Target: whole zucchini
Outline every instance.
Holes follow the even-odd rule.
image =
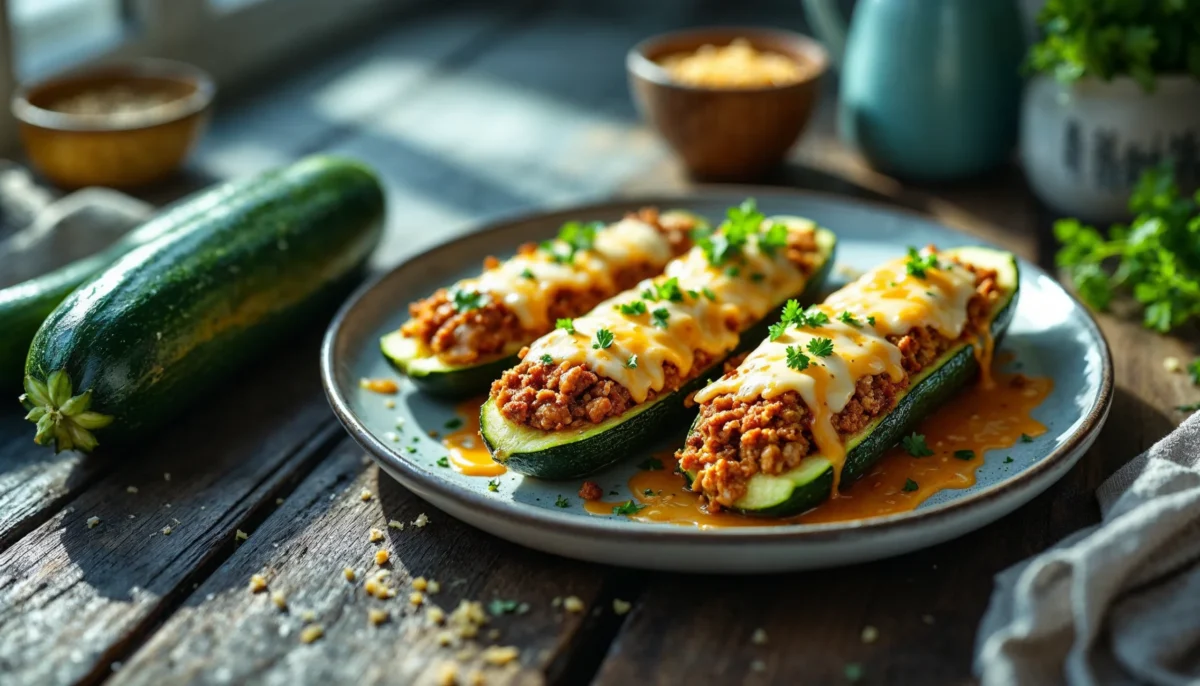
[[[135,249],[76,290],[49,315],[35,334],[27,359],[22,400],[30,411],[27,418],[37,424],[36,443],[91,452],[102,438],[106,445],[126,444],[146,434],[314,315],[328,309],[358,279],[381,234],[385,198],[376,176],[365,166],[341,158],[313,157],[249,181],[223,185],[196,196],[187,204],[202,210],[185,216],[170,233]]]

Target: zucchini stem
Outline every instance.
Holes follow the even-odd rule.
[[[48,445],[53,441],[55,452],[76,449],[89,454],[99,444],[92,431],[108,426],[114,417],[89,410],[93,391],[89,390],[74,396],[71,380],[65,370],[58,370],[51,373],[44,383],[30,375],[24,377],[25,393],[18,398],[29,411],[25,418],[37,425],[34,441],[40,445]]]

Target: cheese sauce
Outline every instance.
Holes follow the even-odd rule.
[[[525,359],[538,359],[547,354],[552,360],[586,364],[591,370],[626,387],[635,401],[641,403],[652,393],[664,389],[667,363],[673,364],[684,378],[693,371],[697,351],[720,357],[736,347],[742,330],[763,317],[788,296],[802,291],[806,283],[806,276],[777,249],[772,256],[760,250],[755,235],[747,243],[733,275],[724,266],[712,267],[699,246],[668,264],[663,276],[641,282],[638,286],[598,305],[590,314],[573,320],[574,334],[560,328],[533,342]],[[679,298],[652,300],[641,295],[648,289],[652,290],[674,278],[678,285]],[[790,221],[787,227],[790,232],[812,232],[816,227],[810,222]],[[614,334],[612,344],[601,348],[595,335],[602,328]],[[625,314],[619,308],[639,300],[645,304],[645,312]],[[763,225],[777,221],[768,218]]]
[[[860,480],[810,511],[794,517],[774,519],[752,517],[725,511],[711,514],[699,495],[686,489],[670,452],[657,455],[665,467],[661,470],[638,472],[627,482],[635,503],[645,507],[629,518],[639,521],[711,528],[761,526],[852,521],[910,511],[935,494],[949,488],[965,488],[976,484],[976,470],[984,464],[984,455],[1002,471],[1011,463],[1003,451],[1028,438],[1036,440],[1046,432],[1046,427],[1031,415],[1053,389],[1052,379],[994,372],[995,386],[989,390],[978,384],[968,387],[924,420],[917,428],[935,455],[916,459],[898,447],[892,449]],[[612,516],[612,508],[620,502],[586,502],[587,512]],[[904,490],[909,479],[917,485],[916,490]],[[965,450],[973,456],[965,460]]]
[[[454,470],[468,476],[496,476],[506,473],[506,468],[493,460],[480,434],[480,408],[488,396],[482,396],[463,401],[456,406],[456,411],[462,422],[461,426],[441,439],[443,447],[447,450],[449,463]]]
[[[812,415],[812,435],[819,453],[834,463],[836,487],[845,457],[844,443],[833,424],[833,416],[843,410],[855,394],[858,380],[883,373],[896,383],[904,379],[901,351],[885,336],[905,334],[914,327],[927,326],[952,339],[960,337],[967,320],[967,303],[974,292],[975,277],[966,269],[943,260],[939,269],[928,268],[922,278],[907,274],[905,258],[878,267],[828,297],[825,302],[806,311],[824,313],[829,321],[818,326],[789,326],[774,340],[767,340],[748,355],[732,376],[724,377],[696,392],[695,401],[702,404],[726,393],[746,402],[761,398],[769,400],[788,392],[797,392]],[[788,365],[788,350],[804,352],[808,365],[800,370]],[[808,346],[820,338],[832,342],[832,353],[821,357]],[[850,312],[849,322],[840,318]]]

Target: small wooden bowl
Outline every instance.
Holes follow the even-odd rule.
[[[779,164],[802,132],[819,97],[820,78],[828,66],[828,55],[818,43],[800,34],[766,29],[724,27],[689,30],[659,35],[638,44],[627,53],[626,65],[632,91],[640,112],[677,153],[693,176],[708,180],[737,181],[755,179]],[[675,81],[659,61],[670,55],[692,52],[704,45],[724,46],[741,37],[757,49],[786,55],[807,66],[805,76],[799,81],[785,85],[735,89],[692,86]]]
[[[187,64],[157,59],[140,59],[85,68],[19,88],[14,97],[11,110],[20,124],[21,137],[32,165],[57,186],[69,189],[92,185],[128,189],[157,181],[177,170],[202,133],[216,88],[208,74]],[[138,111],[73,113],[53,109],[54,105],[92,93],[110,92],[115,89],[134,94],[154,94],[165,99],[164,103]]]

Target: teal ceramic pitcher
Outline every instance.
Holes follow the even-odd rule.
[[[1016,0],[858,0],[848,33],[834,0],[804,0],[806,13],[817,36],[826,44],[841,72],[838,124],[841,135],[881,171],[914,180],[939,181],[975,175],[1009,158],[1016,139],[1021,83],[1019,68],[1026,45]]]

